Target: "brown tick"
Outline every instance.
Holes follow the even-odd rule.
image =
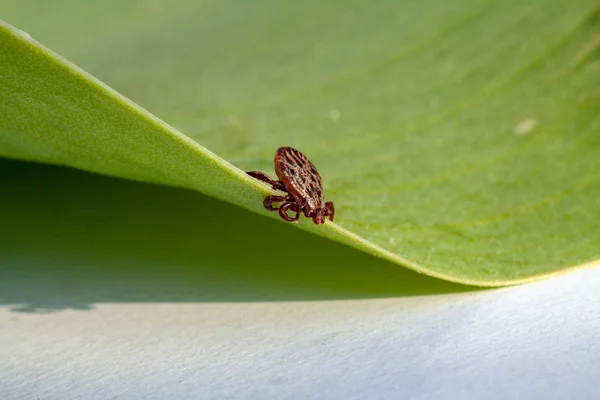
[[[289,194],[285,196],[271,195],[265,198],[263,204],[266,209],[272,211],[278,211],[282,219],[289,222],[297,222],[302,212],[307,218],[311,218],[315,224],[323,224],[327,216],[333,221],[335,210],[333,203],[324,201],[322,179],[312,162],[308,160],[306,156],[296,149],[289,147],[279,147],[276,152],[274,160],[276,174],[279,179],[277,182],[261,171],[248,171],[247,174],[271,185],[273,189],[279,190]],[[272,206],[273,202],[283,202],[279,207]],[[290,217],[287,213],[288,210],[296,213],[294,217]]]

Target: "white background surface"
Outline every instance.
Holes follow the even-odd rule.
[[[214,399],[600,399],[600,268],[596,267],[523,286],[494,290],[474,291],[420,275],[274,221],[191,192],[139,184],[72,171],[0,160],[0,400]],[[294,242],[306,246],[301,253],[292,252]],[[251,231],[272,233],[266,238]]]
[[[13,399],[230,399],[310,398],[319,399],[470,399],[477,398],[512,399],[600,399],[600,289],[600,268],[596,268],[524,286],[491,291],[437,296],[340,301],[200,303],[140,303],[98,304],[87,310],[68,309],[44,313],[18,311],[19,305],[0,308],[0,399]],[[58,302],[69,303],[69,290],[56,294]]]

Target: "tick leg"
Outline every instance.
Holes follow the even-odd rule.
[[[335,212],[335,208],[332,202],[330,201],[329,201],[325,203],[325,215],[326,217],[329,216],[330,220],[333,221]]]
[[[279,209],[279,213],[281,217],[281,218],[289,222],[297,222],[300,216],[300,209],[297,203],[287,202],[283,204],[282,204],[280,208]],[[288,209],[293,211],[297,214],[293,217],[288,216],[286,212],[287,212]]]
[[[279,209],[279,207],[273,207],[272,203],[277,202],[281,202],[286,201],[286,197],[282,196],[278,196],[273,195],[269,196],[268,196],[264,199],[263,204],[266,209],[271,211],[275,211]]]
[[[246,173],[254,178],[262,181],[272,185],[274,182],[267,174],[259,171],[247,171]]]
[[[312,218],[313,214],[314,214],[314,210],[311,210],[308,206],[307,208],[306,201],[304,200],[300,203],[299,204],[299,210],[308,218]]]
[[[273,189],[279,190],[287,192],[286,188],[285,187],[281,181],[276,181],[271,178],[266,174],[262,172],[258,171],[247,171],[246,173],[254,178],[262,181],[267,183],[271,185]]]

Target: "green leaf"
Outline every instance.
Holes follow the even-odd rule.
[[[37,9],[35,16],[14,1],[5,6],[4,18],[32,34],[161,119],[149,113],[7,24],[0,29],[0,156],[64,165],[104,174],[191,189],[277,219],[260,206],[268,188],[244,175],[243,170],[258,169],[272,174],[274,149],[288,144],[308,154],[323,175],[327,198],[336,204],[336,223],[318,227],[305,220],[297,226],[426,274],[458,282],[489,286],[523,282],[598,262],[600,240],[600,136],[600,10],[593,0],[491,1],[358,2],[354,1],[280,3],[272,1],[180,2],[175,5],[162,1],[134,3],[108,2],[84,8],[67,0]],[[290,242],[291,255],[309,258],[310,250]]]

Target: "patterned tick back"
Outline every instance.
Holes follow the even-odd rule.
[[[314,209],[322,207],[324,203],[322,183],[322,179],[312,162],[305,157],[300,151],[290,147],[280,147],[276,152],[274,161],[276,174],[286,187],[291,194],[295,197],[296,202],[301,203],[304,201],[310,208]]]
[[[276,152],[274,160],[276,174],[280,180],[276,181],[261,171],[248,171],[247,174],[271,185],[273,189],[288,192],[287,196],[272,195],[265,198],[263,204],[265,208],[271,211],[278,211],[282,219],[291,222],[296,222],[299,218],[301,212],[316,224],[323,224],[328,216],[332,222],[335,211],[333,203],[324,201],[322,179],[317,170],[310,160],[299,151],[290,147],[280,147]],[[295,217],[290,217],[287,213],[288,210],[296,213]],[[272,206],[274,202],[282,202],[281,206],[277,207]]]

